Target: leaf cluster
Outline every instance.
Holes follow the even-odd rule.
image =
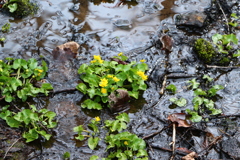
[[[28,60],[20,59],[7,58],[4,60],[0,60],[0,93],[2,97],[4,97],[5,101],[7,102],[11,102],[15,99],[18,98],[22,100],[24,102],[29,97],[36,97],[39,93],[43,93],[48,96],[49,90],[53,89],[53,87],[48,83],[44,83],[39,87],[35,87],[34,84],[35,82],[39,81],[43,78],[44,78],[48,69],[47,65],[45,61],[42,61],[42,65],[38,65],[38,64],[37,60],[32,58]]]
[[[148,159],[148,155],[145,149],[146,148],[146,144],[144,140],[138,137],[134,134],[127,132],[121,132],[123,131],[127,128],[127,124],[130,120],[127,114],[126,113],[122,113],[117,116],[116,115],[116,120],[107,120],[103,123],[105,124],[103,128],[104,128],[108,129],[108,133],[105,137],[105,141],[104,141],[107,145],[107,150],[111,151],[107,158],[100,158],[103,160],[109,160],[113,159],[124,160],[128,159],[131,160],[146,160]],[[91,119],[91,123],[88,126],[92,128],[94,132],[90,133],[90,132],[83,129],[83,126],[79,126],[74,128],[74,132],[78,132],[78,136],[82,138],[74,137],[79,140],[84,140],[85,137],[90,137],[88,140],[88,145],[93,151],[97,146],[100,139],[100,138],[94,135],[100,131],[97,129],[93,129],[100,123],[96,123],[96,118],[92,120]],[[94,155],[92,156],[91,156],[90,160],[95,160],[99,159],[99,157],[95,155]],[[88,132],[90,136],[83,135],[82,132]],[[93,128],[92,125],[94,126]]]
[[[193,122],[199,122],[202,120],[202,116],[203,114],[216,115],[221,113],[223,112],[219,109],[216,109],[214,106],[214,102],[212,99],[216,96],[218,91],[224,88],[224,87],[220,85],[216,85],[212,86],[207,89],[203,90],[204,89],[200,88],[200,83],[195,80],[197,79],[193,79],[189,81],[186,83],[190,83],[189,87],[194,91],[194,97],[192,101],[193,105],[193,111],[189,109],[186,109],[186,112],[191,116],[190,120]],[[207,80],[209,82],[213,80],[213,79],[206,75],[205,74],[203,78]]]
[[[137,99],[139,95],[139,90],[146,90],[147,86],[145,83],[148,77],[144,74],[148,67],[146,63],[140,63],[132,62],[128,64],[121,64],[122,60],[126,60],[126,57],[122,55],[118,56],[120,62],[114,61],[107,61],[101,60],[101,56],[95,56],[94,60],[89,64],[82,64],[78,70],[78,72],[83,83],[79,83],[76,88],[83,93],[88,95],[91,98],[85,101],[84,100],[82,107],[84,108],[101,110],[103,106],[99,103],[108,103],[109,99],[108,96],[112,93],[118,94],[116,90],[121,89],[127,90],[129,95]]]
[[[23,138],[25,138],[27,143],[35,140],[39,138],[39,135],[43,136],[46,140],[50,140],[51,135],[47,133],[47,129],[49,128],[53,128],[58,124],[54,120],[56,113],[53,112],[46,109],[37,110],[35,106],[31,104],[29,109],[24,109],[17,113],[15,113],[9,110],[9,105],[4,107],[3,107],[0,112],[0,118],[1,118],[6,121],[6,122],[10,127],[19,128],[24,128],[24,133],[22,134]]]

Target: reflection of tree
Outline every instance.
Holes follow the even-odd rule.
[[[128,5],[128,8],[131,8],[131,6],[136,6],[138,4],[137,0],[115,0],[118,1],[116,5],[114,6],[112,6],[112,8],[119,7],[121,5]],[[94,3],[94,5],[98,5],[102,3],[113,3],[116,1],[114,0],[91,0],[89,1]]]

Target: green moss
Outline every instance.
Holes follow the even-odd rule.
[[[38,6],[34,3],[30,2],[30,0],[16,0],[11,2],[11,1],[6,3],[4,6],[4,8],[8,9],[8,10],[13,17],[20,18],[25,17],[31,15],[33,15],[38,10]]]
[[[208,64],[212,62],[213,58],[216,56],[216,52],[214,48],[211,43],[205,40],[206,39],[199,38],[201,39],[197,39],[195,43],[194,48],[199,58],[203,61]]]

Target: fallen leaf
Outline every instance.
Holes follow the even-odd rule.
[[[80,45],[75,42],[68,42],[66,43],[61,45],[57,47],[52,52],[53,58],[56,60],[64,61],[72,58],[76,58],[76,56],[78,52],[79,46]]]
[[[177,122],[178,123],[178,127],[190,127],[191,125],[190,121],[186,119],[186,114],[184,113],[175,113],[173,114],[172,114],[168,116],[168,120],[170,120],[172,122]]]
[[[127,65],[128,63],[119,59],[115,58],[111,58],[112,62],[113,61],[119,62],[117,63],[120,64]]]
[[[64,48],[69,48],[73,53],[77,54],[78,52],[78,50],[80,46],[79,44],[73,41],[69,42],[68,42],[64,44],[58,46],[60,50],[61,49],[64,50]]]
[[[162,44],[162,49],[167,50],[165,51],[171,52],[173,44],[173,39],[169,36],[164,34],[164,35],[160,37],[160,41]]]
[[[183,157],[182,156],[182,160],[195,160],[196,157],[198,157],[196,152],[192,152],[187,155]]]

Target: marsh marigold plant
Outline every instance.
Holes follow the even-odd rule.
[[[117,93],[116,89],[122,89],[127,90],[130,96],[137,99],[139,95],[139,90],[146,90],[147,86],[145,82],[149,77],[144,73],[148,70],[148,66],[143,59],[138,63],[134,61],[128,64],[127,62],[120,63],[127,60],[127,57],[121,52],[116,56],[112,57],[119,60],[117,61],[112,61],[102,60],[101,55],[94,55],[92,61],[90,61],[90,64],[82,64],[78,70],[82,83],[78,84],[77,89],[83,93],[88,95],[90,99],[85,100],[82,105],[83,108],[94,109],[102,110],[102,104],[109,102],[108,96],[112,93]]]

